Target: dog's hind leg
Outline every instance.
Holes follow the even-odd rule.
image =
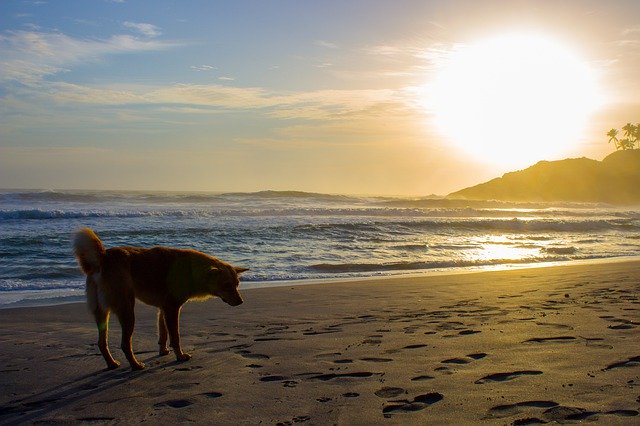
[[[134,300],[116,312],[122,328],[121,350],[122,349],[133,370],[140,370],[145,368],[145,365],[137,360],[132,349],[132,336],[135,324],[135,315],[134,310],[135,298]]]
[[[162,356],[169,354],[169,349],[167,348],[168,332],[163,312],[161,309],[158,309],[158,329],[159,341],[158,340],[159,347],[159,355]]]
[[[182,352],[180,344],[179,325],[180,306],[163,306],[163,312],[170,339],[170,344],[173,349],[178,361],[186,361],[192,358],[190,354]]]
[[[86,287],[87,305],[90,311],[93,315],[99,332],[98,339],[98,347],[109,369],[113,369],[119,367],[120,363],[113,358],[109,350],[108,345],[109,310],[104,299],[99,287],[100,274],[87,276]]]
[[[105,311],[99,308],[94,311],[94,315],[99,333],[98,346],[106,362],[109,369],[114,369],[120,366],[120,363],[113,358],[109,350],[108,345],[108,331],[109,315],[109,311]]]

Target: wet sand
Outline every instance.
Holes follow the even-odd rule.
[[[116,318],[111,318],[111,353],[124,364],[117,370],[107,370],[96,344],[98,334],[84,304],[0,310],[0,423],[117,423],[286,424],[528,424],[560,422],[596,421],[605,424],[636,424],[640,423],[640,261],[634,261],[463,274],[383,279],[246,290],[244,304],[233,309],[217,299],[185,305],[182,314],[182,346],[194,356],[189,362],[177,363],[173,355],[157,356],[155,309],[139,303],[133,349],[148,369],[132,373],[119,348],[120,331]]]

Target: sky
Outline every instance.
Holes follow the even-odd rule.
[[[0,188],[210,191],[297,190],[328,193],[418,196],[448,193],[545,160],[584,156],[601,159],[614,150],[605,132],[640,120],[640,1],[548,1],[376,0],[312,1],[284,0],[183,1],[83,0],[48,1],[2,0],[0,4]],[[491,110],[520,114],[514,125],[487,130],[501,137],[502,147],[484,145],[488,140],[474,136],[474,125],[466,117],[482,116],[483,105],[452,93],[461,80],[434,88],[455,56],[481,40],[524,33],[541,35],[566,49],[575,62],[587,68],[598,98],[580,110],[585,101],[574,94],[545,95],[543,101],[560,107],[557,121],[564,121],[562,96],[575,97],[580,119],[567,118],[568,127],[577,130],[553,145],[564,145],[557,153],[524,149],[553,134],[563,134],[560,129],[541,126],[537,110],[523,112],[522,103]],[[465,67],[463,81],[482,86],[496,68],[474,74],[481,61]],[[435,98],[447,97],[455,125],[441,126],[443,106]],[[546,49],[534,46],[519,49],[535,60]],[[508,161],[496,162],[497,150],[514,150]],[[533,77],[526,74],[512,86],[517,93]],[[454,115],[466,105],[466,115]]]

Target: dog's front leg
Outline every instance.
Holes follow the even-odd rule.
[[[158,342],[159,346],[159,355],[162,356],[169,354],[169,349],[167,348],[168,332],[163,312],[160,308],[158,311],[158,332],[159,338]]]
[[[169,334],[170,344],[173,349],[178,361],[186,361],[192,358],[190,354],[182,352],[180,344],[179,325],[180,306],[177,307],[173,306],[165,306],[163,309],[164,317]]]

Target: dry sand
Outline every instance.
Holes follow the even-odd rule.
[[[138,304],[134,349],[148,369],[132,373],[119,348],[120,329],[114,317],[111,322],[111,347],[114,355],[124,366],[108,372],[96,346],[97,333],[84,304],[0,310],[0,362],[1,378],[0,423],[104,423],[297,424],[524,424],[589,421],[605,424],[640,424],[640,261],[449,275],[247,290],[243,306],[232,308],[217,300],[185,305],[182,316],[183,349],[192,353],[193,360],[176,364],[173,355],[160,357],[156,354],[155,309]]]

